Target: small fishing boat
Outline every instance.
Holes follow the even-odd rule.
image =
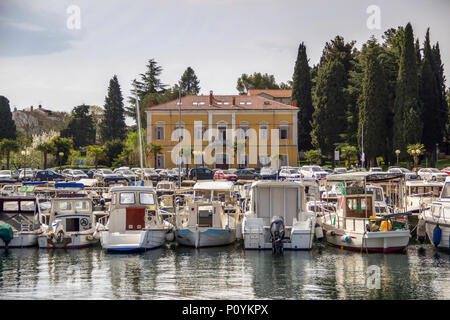
[[[44,232],[45,228],[41,221],[40,209],[39,207],[37,198],[32,196],[2,196],[0,199],[0,247],[4,248],[5,247],[11,248],[18,247],[29,247],[36,246],[38,237],[40,235]]]
[[[406,223],[401,223],[393,219],[405,215],[400,213],[394,214],[377,215],[375,204],[376,199],[375,194],[367,189],[367,182],[380,180],[385,178],[375,174],[362,172],[357,172],[353,173],[335,174],[327,176],[327,181],[334,182],[339,182],[338,186],[341,190],[341,194],[338,199],[337,211],[329,213],[323,215],[319,220],[325,232],[326,238],[328,243],[346,250],[370,252],[379,252],[388,253],[392,252],[403,251],[408,244],[410,237],[410,232]]]
[[[450,251],[450,177],[447,177],[442,191],[438,200],[431,203],[430,208],[424,210],[419,221],[417,233],[418,237],[423,236],[420,229],[423,226],[429,239],[438,249],[442,249]]]
[[[257,181],[251,185],[249,208],[245,214],[242,225],[244,243],[245,249],[271,249],[274,251],[279,251],[284,249],[303,250],[308,250],[312,248],[315,228],[315,216],[313,212],[308,212],[306,208],[305,187],[301,183],[284,181]]]
[[[101,232],[101,246],[108,251],[138,251],[151,249],[161,247],[165,241],[173,239],[173,227],[170,223],[166,222],[161,219],[155,190],[151,187],[131,186],[124,186],[120,187],[113,187],[109,190],[112,195],[110,207],[108,222],[104,231]]]
[[[48,227],[46,231],[38,237],[38,243],[40,248],[45,249],[56,249],[60,248],[67,249],[72,249],[87,247],[98,243],[100,238],[100,232],[103,228],[101,223],[95,223],[95,218],[93,211],[92,199],[85,197],[70,197],[66,198],[55,198],[51,199],[51,207],[48,219]]]

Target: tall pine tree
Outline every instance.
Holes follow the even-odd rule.
[[[181,88],[186,94],[191,95],[197,95],[200,91],[199,83],[200,83],[194,71],[191,67],[188,67],[183,74],[180,80]]]
[[[104,117],[102,122],[100,126],[101,128],[101,133],[102,141],[104,142],[117,139],[121,140],[125,139],[126,135],[126,126],[125,121],[123,99],[119,83],[116,74],[110,81],[108,90],[108,94],[105,98],[104,113]]]
[[[12,115],[9,103],[9,100],[5,97],[4,96],[0,96],[0,140],[5,139],[15,139],[16,137],[16,126],[14,120],[12,119]]]
[[[314,108],[312,104],[312,100],[311,89],[312,85],[310,76],[311,70],[309,66],[306,51],[306,47],[303,42],[299,45],[297,58],[294,69],[292,89],[292,101],[296,101],[297,107],[299,108],[298,117],[298,149],[305,151],[312,149],[311,132],[312,128],[311,125]]]
[[[419,89],[417,65],[417,60],[412,27],[409,22],[404,29],[404,36],[401,42],[401,50],[399,64],[399,68],[396,87],[396,94],[394,106],[393,139],[394,149],[398,149],[402,151],[402,155],[406,156],[406,145],[421,142],[423,125],[421,118],[421,107],[419,97]]]

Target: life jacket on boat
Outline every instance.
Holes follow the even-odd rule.
[[[380,231],[387,231],[391,230],[391,222],[387,220],[383,221],[382,220],[380,227]]]

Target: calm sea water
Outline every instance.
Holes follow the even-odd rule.
[[[112,254],[104,252],[100,247],[78,250],[61,250],[50,251],[35,249],[11,249],[7,252],[0,250],[0,299],[212,299],[450,299],[450,254],[438,252],[430,245],[410,245],[404,254],[365,254],[343,251],[320,242],[311,251],[295,252],[286,252],[281,256],[273,256],[270,251],[244,251],[239,243],[228,247],[197,249],[181,247],[166,247],[142,253],[128,254]],[[379,266],[380,275],[379,288],[369,289],[368,284],[369,266]]]

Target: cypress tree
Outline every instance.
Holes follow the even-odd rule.
[[[126,135],[126,128],[124,112],[123,99],[119,83],[116,74],[110,81],[108,90],[108,94],[105,98],[104,113],[104,118],[100,126],[102,140],[103,142],[117,139],[121,140],[125,139]]]
[[[387,132],[386,119],[388,110],[387,97],[387,88],[383,70],[378,60],[381,48],[377,43],[376,39],[372,38],[368,43],[363,46],[361,57],[363,68],[362,90],[359,99],[359,118],[358,141],[361,141],[362,126],[364,126],[364,151],[372,166],[376,164],[375,160],[376,156],[382,155],[386,146],[386,136]]]
[[[429,32],[428,28],[426,35],[424,45],[424,55],[421,68],[420,85],[420,89],[419,91],[421,100],[423,107],[423,127],[422,142],[433,160],[435,157],[435,151],[434,153],[436,143],[441,142],[443,133],[440,124],[439,114],[440,106],[440,101],[438,83],[438,79],[435,75],[434,70],[434,66],[433,55],[430,43]]]
[[[72,112],[71,116],[66,128],[61,131],[61,137],[72,138],[74,148],[78,149],[80,147],[91,145],[95,143],[96,137],[96,131],[93,116],[89,112],[89,105],[81,105],[74,108]]]
[[[421,142],[423,125],[421,118],[421,108],[419,98],[419,88],[417,66],[417,60],[412,27],[409,22],[404,29],[404,36],[402,40],[399,64],[399,68],[396,87],[396,95],[394,105],[394,122],[393,135],[394,148],[403,151],[402,154],[406,155],[406,145]]]
[[[5,139],[10,139],[14,140],[16,137],[16,126],[14,121],[12,118],[12,114],[10,108],[9,101],[6,97],[2,96],[0,96],[0,140]]]
[[[320,67],[319,67],[314,97],[314,105],[315,109],[313,113],[312,134],[312,142],[315,147],[321,150],[322,154],[332,156],[335,146],[342,141],[341,134],[345,131],[346,125],[346,106],[342,84],[345,80],[346,76],[344,65],[339,60],[324,61]]]
[[[299,110],[298,115],[298,149],[305,151],[312,149],[311,134],[311,128],[312,116],[314,109],[312,104],[311,87],[312,85],[310,76],[311,70],[309,66],[306,51],[306,47],[303,42],[299,45],[297,58],[294,69],[292,89],[292,101],[296,101]]]

